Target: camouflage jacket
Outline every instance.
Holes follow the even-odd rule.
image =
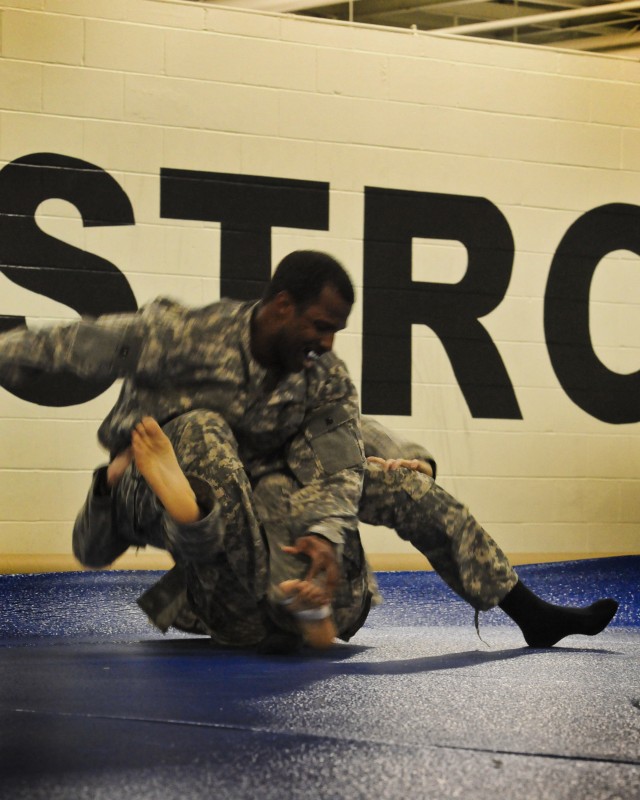
[[[262,475],[288,467],[299,481],[304,497],[302,529],[320,532],[335,543],[341,543],[343,530],[357,528],[357,509],[362,485],[363,457],[357,395],[343,363],[332,353],[327,353],[305,371],[284,377],[274,388],[268,384],[266,370],[253,359],[250,350],[250,319],[256,303],[223,300],[203,308],[189,308],[167,299],[157,299],[133,314],[110,315],[42,330],[21,329],[0,335],[0,375],[12,385],[28,379],[34,370],[71,373],[89,379],[124,379],[118,400],[99,428],[99,440],[113,455],[128,446],[132,429],[145,414],[156,418],[161,424],[189,410],[207,408],[221,413],[237,439],[239,455],[254,484]]]

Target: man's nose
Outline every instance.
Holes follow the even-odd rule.
[[[323,352],[328,352],[332,350],[335,334],[331,332],[331,334],[327,333],[321,337],[320,341],[320,345]]]

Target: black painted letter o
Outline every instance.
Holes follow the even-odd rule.
[[[594,417],[608,423],[622,424],[640,421],[640,370],[630,374],[619,374],[608,369],[598,358],[593,348],[589,326],[589,294],[594,272],[603,257],[616,250],[627,250],[640,255],[640,207],[628,204],[610,204],[588,211],[570,227],[560,243],[551,265],[545,296],[544,321],[545,337],[553,369],[567,395],[581,408]]]

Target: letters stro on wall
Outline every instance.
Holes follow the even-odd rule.
[[[425,324],[436,333],[444,348],[472,417],[518,420],[522,415],[508,369],[481,319],[503,301],[512,272],[515,246],[508,220],[489,199],[477,197],[365,186],[363,190],[364,215],[362,409],[367,414],[411,415],[411,325]],[[36,225],[35,212],[44,199],[63,199],[76,206],[85,226],[135,225],[135,213],[129,198],[117,181],[98,165],[53,153],[37,153],[18,158],[0,170],[0,270],[15,284],[69,306],[83,316],[135,310],[138,305],[125,275],[113,263],[47,235]],[[596,266],[608,253],[624,249],[640,255],[640,206],[613,202],[586,212],[567,229],[553,257],[544,296],[544,331],[549,357],[560,385],[573,402],[592,417],[615,425],[640,421],[640,371],[622,375],[607,368],[594,353],[589,330],[589,294]],[[271,272],[271,229],[278,226],[312,230],[329,230],[330,183],[162,168],[159,177],[161,218],[219,222],[221,227],[220,295],[246,299],[258,297]],[[453,285],[412,280],[412,238],[456,240],[466,247],[469,262],[463,278]],[[61,406],[86,402],[108,388],[69,377],[38,376],[18,393],[21,398],[40,405]],[[26,324],[23,316],[2,316],[1,331]]]

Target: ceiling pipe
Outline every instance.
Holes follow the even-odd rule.
[[[640,0],[626,0],[622,2],[616,2],[598,6],[532,15],[495,21],[470,24],[430,30],[429,33],[436,34],[449,34],[470,35],[522,27],[533,26],[544,24],[589,17],[595,17],[624,12],[640,8]]]
[[[578,39],[574,39],[562,42],[562,49],[588,50],[594,52],[600,52],[610,50],[621,51],[627,49],[635,48],[636,49],[640,47],[640,34],[628,33],[630,34],[619,34],[607,36],[601,35],[594,36]]]
[[[216,5],[267,12],[284,13],[293,12],[322,7],[336,4],[340,0],[208,0]],[[359,0],[344,0],[345,3],[350,5]]]

